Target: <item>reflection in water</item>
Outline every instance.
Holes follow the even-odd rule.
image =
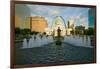
[[[56,56],[57,56],[56,60],[57,62],[62,61],[64,61],[64,52],[62,43],[63,41],[62,37],[57,37],[56,40],[55,44],[56,42]]]
[[[31,55],[27,57],[31,58],[29,57],[32,56],[32,61],[33,59],[34,57],[34,61],[33,61],[34,63],[36,59],[39,63],[41,62],[45,63],[43,62],[47,63],[45,62],[50,63],[56,62],[58,63],[65,62],[63,61],[70,60],[71,62],[71,59],[76,59],[77,61],[77,58],[82,59],[80,58],[84,59],[82,58],[83,54],[85,57],[87,60],[87,58],[90,54],[88,56],[88,53],[84,52],[86,50],[90,48],[85,49],[84,47],[89,47],[90,43],[90,36],[74,36],[74,38],[72,34],[72,36],[67,36],[63,37],[59,36],[61,37],[54,37],[54,40],[52,36],[46,36],[48,37],[43,36],[41,40],[41,37],[38,36],[37,35],[35,40],[34,36],[30,39],[29,39],[28,43],[26,39],[23,40],[23,46],[26,48],[31,48],[34,50],[32,51],[31,49],[27,51],[33,55],[28,54],[29,55]],[[78,48],[79,47],[73,47],[74,45],[76,46],[80,45],[78,46],[82,46]],[[36,54],[36,55],[35,57],[34,54]],[[76,56],[80,55],[79,57]],[[37,56],[38,53],[39,56]],[[87,55],[87,57],[86,57],[85,55]],[[68,45],[66,44],[69,43]],[[29,45],[26,44],[31,44]],[[39,47],[37,48],[34,47]],[[89,49],[88,51],[90,51]],[[45,45],[46,44],[48,45]],[[43,52],[40,52],[41,51]],[[73,55],[74,54],[76,55]]]

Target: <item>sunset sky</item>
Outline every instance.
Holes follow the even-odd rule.
[[[88,25],[88,12],[89,8],[79,7],[71,7],[67,6],[69,7],[65,6],[67,7],[61,6],[56,6],[42,5],[33,5],[25,4],[26,6],[30,8],[30,13],[29,11],[31,17],[32,16],[41,16],[45,17],[45,18],[48,22],[49,27],[50,27],[57,15],[58,16],[62,16],[65,21],[65,22],[67,26],[67,23],[69,19],[73,19],[75,23],[76,26],[83,24],[87,29]],[[23,4],[20,4],[20,6],[23,6]],[[22,7],[21,11],[23,9]]]

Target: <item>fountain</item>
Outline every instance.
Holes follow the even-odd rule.
[[[31,37],[27,43],[26,37],[23,41],[23,46],[22,44],[23,47],[21,48],[30,48],[43,46],[50,43],[54,42],[52,36],[47,36],[49,37],[43,36],[42,40],[39,36],[40,35],[34,36],[36,35],[32,35],[32,39]],[[36,38],[37,39],[34,38],[35,36]]]
[[[28,46],[26,38],[24,39],[22,44],[23,44],[22,48],[27,48]]]
[[[71,36],[65,36],[64,42],[67,43],[77,46],[87,47],[92,48],[92,46],[90,44],[90,37],[88,36],[79,36],[81,37],[75,36],[74,38]]]
[[[31,38],[30,38],[28,43],[28,47],[26,48],[32,48],[32,47],[33,43],[32,45],[33,41],[32,43],[33,39]]]

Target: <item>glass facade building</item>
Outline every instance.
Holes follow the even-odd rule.
[[[96,9],[95,8],[91,8],[90,10],[89,8],[89,14],[88,12],[89,16],[88,14],[89,27],[90,27],[94,28],[95,20],[96,16],[95,18],[96,14],[94,13],[96,13]]]

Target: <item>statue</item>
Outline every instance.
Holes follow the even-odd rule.
[[[56,45],[61,45],[62,44],[61,37],[61,31],[60,27],[58,27],[57,32],[57,36]]]
[[[62,36],[61,35],[61,32],[60,27],[58,27],[57,32],[58,37]]]

